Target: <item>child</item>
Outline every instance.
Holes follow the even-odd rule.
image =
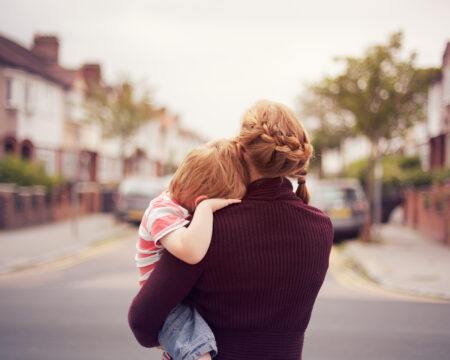
[[[195,264],[201,261],[206,254],[211,241],[214,212],[233,203],[238,203],[245,193],[248,177],[239,153],[238,144],[231,140],[220,140],[209,144],[205,147],[196,149],[189,153],[173,176],[168,190],[152,200],[143,217],[139,230],[139,240],[137,246],[136,264],[140,271],[140,284],[143,285],[157,264],[164,249],[186,263]],[[217,353],[217,348],[212,331],[196,310],[180,303],[169,315],[159,335],[159,342],[173,359],[209,359]],[[192,212],[192,219],[188,221]]]

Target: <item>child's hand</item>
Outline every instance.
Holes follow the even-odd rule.
[[[215,198],[211,198],[213,199],[208,199],[202,200],[198,206],[205,206],[210,208],[212,212],[214,212],[223,208],[229,205],[242,202],[238,199],[229,199]]]

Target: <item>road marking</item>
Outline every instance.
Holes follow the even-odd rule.
[[[365,295],[370,297],[377,296],[380,298],[386,298],[401,301],[423,302],[434,303],[448,303],[442,300],[405,294],[397,292],[393,290],[384,289],[377,284],[363,277],[356,272],[345,258],[340,254],[339,250],[333,247],[330,257],[330,272],[334,279],[341,285],[347,288],[355,291],[362,295]]]
[[[3,274],[0,277],[0,282],[7,281],[21,277],[40,275],[49,272],[57,272],[77,265],[88,260],[111,252],[120,246],[130,241],[131,237],[135,238],[134,232],[128,231],[119,235],[120,236],[113,237],[99,241],[73,254],[69,254],[53,260],[46,262],[32,265],[32,266],[9,273]]]

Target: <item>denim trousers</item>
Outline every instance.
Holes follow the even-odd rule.
[[[214,335],[211,329],[206,322],[194,308],[180,303],[170,312],[162,328],[159,333],[159,341],[169,355],[175,360],[195,360],[206,353],[210,353],[213,358],[217,353],[217,347]]]

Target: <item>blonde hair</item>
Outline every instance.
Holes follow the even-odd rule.
[[[244,113],[238,140],[251,164],[262,176],[271,178],[281,176],[296,177],[299,185],[296,193],[305,203],[309,203],[310,196],[305,183],[305,179],[310,159],[313,154],[313,149],[307,132],[291,110],[283,104],[264,100],[258,102]]]
[[[193,211],[195,207],[195,201],[197,197],[204,195],[210,198],[242,198],[245,194],[248,183],[248,177],[245,165],[240,153],[237,142],[233,140],[222,139],[209,143],[205,146],[192,150],[186,157],[176,171],[169,185],[169,191],[173,199],[188,210]]]

